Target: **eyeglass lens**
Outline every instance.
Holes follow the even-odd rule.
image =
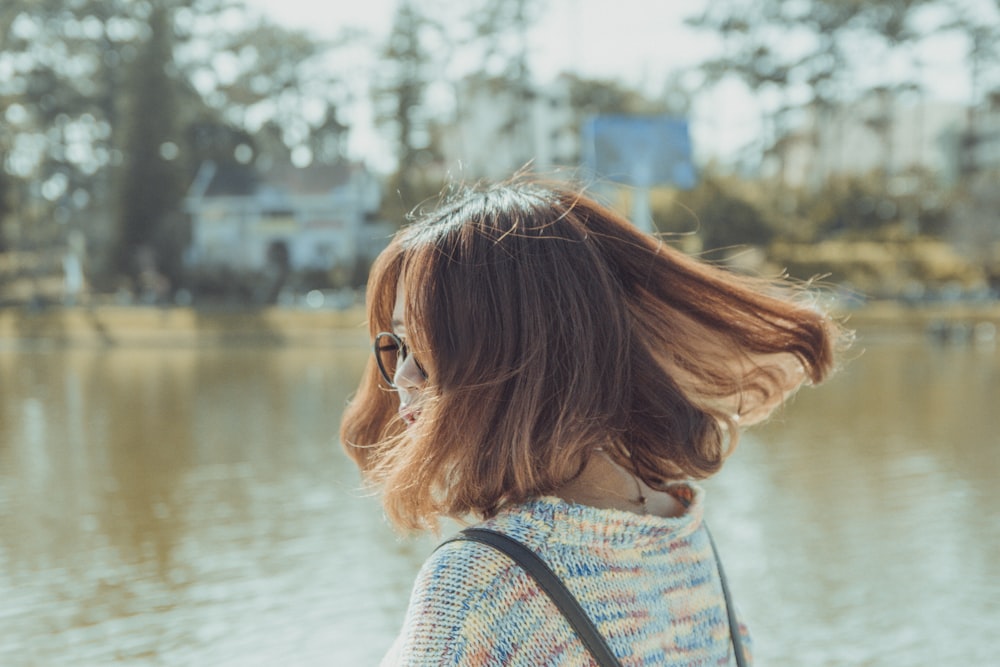
[[[389,333],[379,333],[376,337],[374,347],[375,355],[379,369],[384,379],[390,387],[395,387],[394,378],[398,363],[405,360],[407,352],[405,345],[396,335]]]
[[[374,346],[375,357],[380,371],[387,384],[392,388],[396,387],[394,379],[398,365],[404,363],[410,354],[408,347],[396,334],[388,332],[383,332],[376,335]],[[423,378],[427,379],[427,373],[415,358],[414,363]]]

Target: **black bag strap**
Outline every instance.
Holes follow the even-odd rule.
[[[461,540],[478,542],[494,548],[504,553],[531,575],[557,606],[601,667],[621,667],[621,665],[578,602],[559,578],[538,555],[515,539],[501,533],[486,529],[468,528],[446,542]]]
[[[727,581],[721,561],[713,537],[705,524],[705,530],[709,540],[717,566],[726,606],[732,644],[737,665],[737,667],[746,667],[746,658],[739,626],[734,607],[731,601],[731,597]]]

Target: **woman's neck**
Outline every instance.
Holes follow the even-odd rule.
[[[683,505],[666,492],[655,490],[644,483],[636,474],[613,461],[606,451],[598,449],[578,476],[554,491],[555,495],[568,502],[604,509],[612,509],[631,512],[642,515],[649,514],[664,517],[675,517],[684,513]]]

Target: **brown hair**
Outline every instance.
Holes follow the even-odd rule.
[[[502,505],[553,491],[579,474],[598,445],[652,486],[715,474],[737,441],[737,426],[762,419],[804,381],[820,382],[832,369],[839,328],[825,315],[801,301],[802,290],[737,275],[691,258],[633,227],[627,220],[569,186],[521,180],[460,190],[435,210],[400,231],[372,267],[367,294],[370,335],[389,329],[398,284],[406,285],[405,324],[411,347],[429,375],[428,385],[421,393],[421,417],[408,430],[397,414],[398,398],[383,382],[372,359],[342,421],[341,441],[370,481],[381,487],[387,515],[401,527],[434,527],[438,516],[493,515]]]

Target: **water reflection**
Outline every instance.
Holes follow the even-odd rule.
[[[344,624],[355,623],[354,638],[378,637],[396,623],[412,574],[404,565],[393,580],[391,564],[412,562],[412,545],[398,548],[376,505],[359,493],[357,476],[334,441],[343,402],[355,384],[365,358],[360,344],[330,350],[64,350],[0,355],[0,372],[17,382],[5,382],[0,406],[0,665],[108,664],[325,664],[334,647],[343,654]],[[373,538],[380,534],[401,557],[391,560],[385,573],[372,573],[367,567]]]
[[[1000,562],[992,556],[1000,549],[996,511],[1000,506],[1000,456],[996,397],[1000,391],[1000,362],[994,348],[937,347],[915,342],[871,346],[827,387],[801,393],[783,415],[754,433],[721,476],[709,483],[713,496],[712,514],[724,535],[733,577],[740,582],[742,605],[754,624],[761,655],[774,664],[788,664],[787,656],[796,655],[796,665],[899,665],[990,664],[984,648],[954,640],[986,632],[1000,621],[1000,611],[994,603],[1000,590]]]
[[[334,442],[342,406],[365,362],[364,342],[350,337],[329,348],[0,351],[0,580],[0,665],[211,664],[374,664],[397,631],[413,575],[434,540],[400,540],[386,527],[376,502],[360,493],[358,475]],[[992,556],[1000,550],[998,417],[995,404],[1000,386],[1000,355],[992,348],[946,348],[914,342],[871,345],[840,377],[819,390],[802,392],[784,414],[747,438],[724,473],[710,482],[710,512],[741,606],[753,623],[761,664],[840,665],[988,664],[985,648],[955,638],[986,635],[1000,620],[1000,562]]]

